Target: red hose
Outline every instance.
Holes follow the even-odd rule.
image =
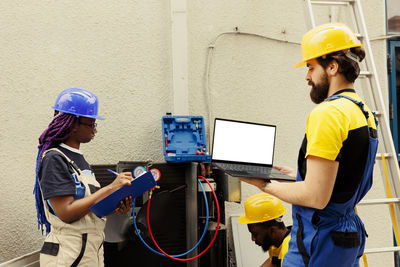
[[[160,252],[169,258],[174,260],[181,261],[190,261],[195,259],[199,257],[205,253],[211,246],[214,242],[216,238],[218,232],[220,221],[220,210],[217,197],[211,185],[207,179],[202,176],[198,176],[201,178],[205,181],[206,181],[212,191],[212,193],[214,197],[217,209],[217,224],[216,231],[211,242],[210,243],[203,251],[196,256],[189,258],[183,259],[174,257],[168,254],[161,249],[155,240],[152,233],[150,225],[150,209],[151,197],[149,198],[147,208],[147,224],[150,236],[154,244],[159,250]]]

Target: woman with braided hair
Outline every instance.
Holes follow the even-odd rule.
[[[119,174],[111,184],[105,187],[101,188],[83,155],[79,149],[81,143],[89,143],[97,133],[95,119],[104,120],[98,114],[98,98],[91,92],[83,89],[69,88],[61,92],[54,105],[55,115],[49,126],[42,134],[39,139],[36,172],[35,194],[38,222],[39,227],[43,230],[45,224],[47,236],[40,252],[40,266],[104,266],[103,247],[105,219],[99,218],[89,210],[90,206],[124,185],[129,185],[133,176],[128,172]],[[119,213],[126,213],[132,208],[132,198],[127,199],[115,211]]]

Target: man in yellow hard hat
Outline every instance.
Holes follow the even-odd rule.
[[[269,258],[259,267],[280,267],[283,259],[288,249],[290,237],[290,227],[286,227],[282,219],[283,214],[287,211],[278,198],[266,193],[258,193],[246,199],[245,206],[245,214],[239,217],[239,224],[247,224],[249,232],[251,233],[252,239],[257,245],[261,246],[263,250],[269,252]]]
[[[365,58],[365,52],[356,36],[348,26],[340,23],[328,23],[314,28],[304,35],[301,43],[303,60],[295,66],[308,66],[306,80],[311,87],[310,97],[317,105],[308,116],[304,138],[299,152],[297,172],[285,166],[277,168],[296,178],[295,183],[271,183],[267,180],[240,178],[244,181],[252,184],[286,202],[293,204],[292,211],[293,224],[288,252],[285,256],[282,266],[310,266],[338,267],[357,266],[364,250],[366,234],[363,223],[354,210],[355,205],[362,199],[372,186],[372,177],[378,142],[375,116],[354,90],[354,83],[360,72],[359,63]]]

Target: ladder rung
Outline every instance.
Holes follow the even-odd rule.
[[[383,116],[381,115],[383,114],[379,111],[375,110],[372,112],[374,112],[377,117]]]
[[[359,39],[361,39],[365,37],[363,35],[359,33],[355,33],[356,37]]]
[[[358,75],[366,77],[371,76],[372,76],[372,73],[368,71],[360,71],[360,74]]]
[[[384,248],[379,248],[365,249],[364,252],[366,254],[378,253],[387,252],[391,252],[400,251],[400,247],[382,247]]]
[[[349,3],[353,3],[354,1],[355,0],[350,0],[342,1],[344,0],[338,1],[333,1],[335,0],[328,1],[330,0],[327,0],[323,1],[311,1],[310,0],[311,4],[320,5],[348,5]]]
[[[390,153],[377,153],[376,157],[379,158],[383,157],[382,156],[382,155],[386,157],[384,158],[388,158],[392,156]]]
[[[400,203],[400,198],[384,198],[382,199],[369,199],[360,201],[357,205],[366,205],[383,204],[396,203]]]

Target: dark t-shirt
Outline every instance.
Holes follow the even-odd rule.
[[[56,151],[49,151],[42,160],[39,171],[39,179],[42,193],[45,200],[55,196],[76,195],[76,187],[74,179],[72,175],[75,173],[65,157]],[[82,172],[87,173],[89,172],[93,175],[89,164],[84,158],[82,154],[72,151],[67,148],[58,146],[57,148],[61,151],[75,163]]]

